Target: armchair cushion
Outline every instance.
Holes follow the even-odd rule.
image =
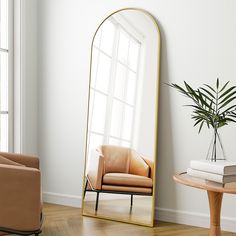
[[[126,186],[144,187],[148,187],[152,188],[152,179],[144,176],[130,174],[122,173],[108,173],[103,176],[103,184],[109,185]]]
[[[0,155],[0,164],[8,165],[21,166],[25,166],[21,164],[14,161],[8,159]]]
[[[125,192],[132,193],[130,192],[137,193],[137,192],[140,193],[151,194],[152,192],[152,188],[136,187],[124,186],[108,185],[102,185],[102,190],[113,191],[121,192]]]

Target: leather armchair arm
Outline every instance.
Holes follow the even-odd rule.
[[[88,179],[89,183],[93,189],[97,190],[101,190],[103,173],[104,167],[104,158],[102,154],[98,151],[97,150],[93,150],[92,149],[91,154],[88,160],[87,167],[87,172],[86,176]]]
[[[150,168],[150,170],[149,177],[153,179],[154,169],[154,162],[151,160],[147,158],[143,157],[144,161],[147,163]]]
[[[150,169],[148,165],[140,154],[133,150],[131,150],[130,153],[130,160],[129,173],[132,174],[143,176],[149,177],[149,169]]]
[[[0,155],[6,158],[15,162],[17,162],[28,167],[30,167],[34,168],[39,169],[39,158],[35,156],[27,155],[12,153],[4,152],[0,152]]]
[[[40,177],[40,172],[38,169],[21,166],[16,166],[0,164],[0,217],[0,227],[24,231],[36,230],[40,228],[41,201],[40,188],[41,188]]]

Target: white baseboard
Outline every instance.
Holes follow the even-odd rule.
[[[76,207],[80,208],[81,206],[82,201],[82,197],[80,196],[64,194],[48,192],[43,192],[43,202],[51,203],[68,206],[75,207]]]
[[[201,227],[208,228],[209,228],[210,217],[208,214],[204,214],[193,212],[182,211],[163,208],[156,208],[155,211],[155,218],[158,220],[162,221],[175,223],[188,225]],[[225,231],[234,232],[236,232],[236,226],[235,228],[236,222],[236,218],[224,217],[223,215],[221,218],[221,229]]]

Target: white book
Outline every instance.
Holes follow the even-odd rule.
[[[191,176],[203,179],[212,181],[223,184],[232,182],[236,182],[236,174],[234,175],[222,175],[206,172],[193,169],[189,168],[187,170],[187,174]]]
[[[232,162],[224,160],[217,160],[216,162],[212,161],[204,160],[192,160],[190,163],[190,168],[194,169],[208,172],[223,175],[231,175],[236,174],[236,162]]]

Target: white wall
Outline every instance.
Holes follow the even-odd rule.
[[[153,0],[125,1],[105,0],[101,1],[89,0],[85,1],[67,0],[39,0],[39,23],[38,42],[39,66],[38,70],[39,82],[39,152],[42,159],[43,183],[45,193],[45,200],[75,205],[80,199],[81,194],[84,158],[85,137],[90,51],[90,45],[93,34],[102,19],[113,11],[123,7],[139,7],[147,10],[156,17],[161,29],[162,44],[161,55],[161,72],[159,126],[157,194],[157,207],[162,209],[157,210],[157,217],[183,223],[191,223],[197,225],[208,225],[208,206],[206,192],[178,185],[172,179],[172,175],[187,168],[191,159],[204,158],[211,136],[209,131],[205,130],[198,136],[196,129],[192,128],[193,123],[190,119],[190,111],[181,105],[186,101],[181,96],[164,85],[165,82],[176,82],[180,83],[185,80],[196,86],[206,83],[214,83],[218,76],[224,81],[231,80],[235,85],[236,81],[236,69],[235,65],[236,57],[236,2],[232,0],[225,1],[221,0]],[[222,213],[224,218],[223,228],[230,230],[235,230],[236,212],[235,196],[226,195],[224,199]],[[234,144],[236,127],[231,125],[222,132],[222,136],[229,159],[235,159],[236,145]]]

